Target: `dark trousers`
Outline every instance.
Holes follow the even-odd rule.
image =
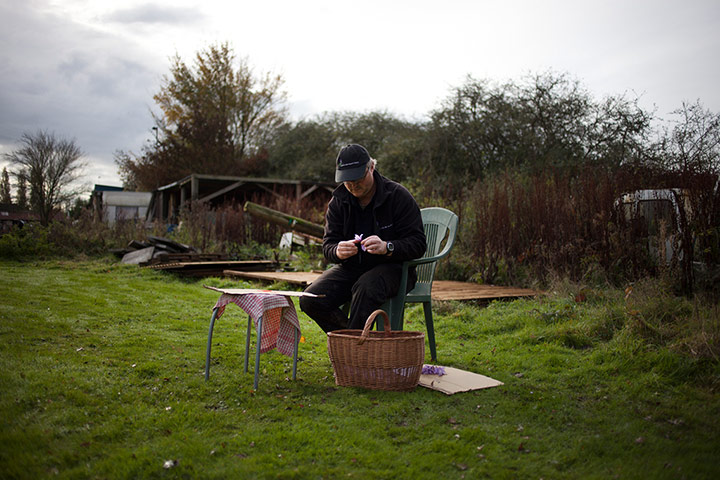
[[[387,300],[397,295],[402,273],[402,266],[396,263],[380,264],[367,271],[337,265],[326,271],[304,291],[325,296],[321,297],[299,297],[300,309],[316,322],[326,333],[337,329],[362,329],[371,313],[382,306]],[[415,286],[416,275],[412,272],[408,276],[408,292]],[[339,308],[350,301],[350,318]]]

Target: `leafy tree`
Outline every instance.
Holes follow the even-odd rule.
[[[423,164],[417,159],[424,154],[424,126],[419,124],[404,120],[384,111],[372,111],[363,114],[347,113],[343,115],[334,117],[340,145],[348,143],[359,143],[365,146],[373,157],[378,159],[378,168],[380,172],[392,179],[403,182],[419,176],[419,167]]]
[[[469,77],[464,85],[458,87],[439,109],[432,113],[432,122],[428,135],[431,163],[426,169],[437,179],[444,179],[454,183],[467,184],[490,173],[517,167],[534,170],[550,168],[571,169],[590,163],[612,168],[641,158],[649,129],[651,116],[640,109],[636,102],[620,97],[611,97],[600,103],[595,102],[579,83],[563,75],[548,73],[530,77],[521,83],[510,82],[498,85]]]
[[[7,169],[8,168],[3,168],[2,174],[2,178],[0,181],[0,203],[7,204],[12,203],[11,194],[9,175]]]
[[[334,161],[339,150],[343,145],[350,143],[359,143],[365,146],[373,157],[378,159],[380,172],[400,182],[417,173],[416,164],[410,161],[422,151],[423,127],[396,117],[389,113],[381,111],[372,111],[367,113],[339,112],[325,113],[314,118],[302,120],[294,125],[286,125],[278,135],[270,151],[271,174],[281,177],[328,182],[333,182],[335,167]]]
[[[62,139],[44,131],[39,131],[34,134],[23,134],[21,140],[21,147],[4,156],[15,167],[14,174],[19,182],[26,182],[30,187],[30,205],[32,210],[38,214],[42,225],[48,225],[53,215],[53,211],[63,203],[70,201],[82,191],[73,187],[73,183],[80,178],[84,164],[81,160],[83,153],[73,140]]]
[[[17,177],[17,191],[16,196],[17,204],[20,209],[24,210],[28,208],[27,191],[27,183],[24,177]]]
[[[334,173],[335,167],[333,161],[338,152],[337,135],[332,125],[320,119],[314,120],[301,120],[294,125],[286,124],[279,133],[270,151],[270,174],[275,177],[297,179],[322,182],[334,182]]]
[[[236,175],[256,175],[265,173],[267,148],[279,127],[284,124],[287,113],[285,105],[286,95],[281,89],[284,81],[280,75],[255,75],[245,58],[237,60],[227,43],[196,53],[194,65],[188,65],[178,56],[173,57],[169,76],[165,77],[160,91],[154,98],[162,113],[153,116],[158,137],[156,142],[145,146],[141,155],[135,155],[130,152],[117,152],[115,158],[125,185],[146,189],[152,189],[192,173]]]

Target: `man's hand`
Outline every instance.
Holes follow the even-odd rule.
[[[388,253],[387,248],[387,243],[381,239],[376,235],[373,235],[361,241],[361,245],[364,246],[366,251],[372,254],[381,255],[385,255]]]
[[[336,251],[336,255],[342,260],[346,259],[355,255],[358,253],[358,243],[354,240],[349,240],[347,241],[342,241],[338,243]]]

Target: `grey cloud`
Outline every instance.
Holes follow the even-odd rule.
[[[152,82],[152,74],[147,68],[136,61],[120,57],[117,53],[108,55],[102,54],[94,50],[88,49],[71,52],[58,64],[56,69],[58,76],[64,78],[72,88],[90,95],[105,98],[121,98],[128,95],[132,95],[136,89],[148,87],[148,83]]]
[[[0,145],[15,145],[23,133],[44,129],[67,138],[73,138],[88,155],[114,168],[113,152],[118,149],[138,151],[145,140],[150,138],[152,96],[159,87],[159,81],[166,63],[164,59],[154,58],[129,41],[33,9],[34,3],[19,2],[11,7],[0,1],[0,86]]]
[[[193,24],[202,20],[204,16],[201,12],[193,8],[177,7],[168,7],[151,4],[147,4],[131,8],[118,10],[104,17],[104,21],[122,23],[160,24],[177,25]]]

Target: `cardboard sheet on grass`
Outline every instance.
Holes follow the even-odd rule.
[[[446,375],[435,375],[421,374],[418,385],[442,392],[449,395],[456,393],[494,387],[504,383],[486,376],[450,367],[443,367]]]

